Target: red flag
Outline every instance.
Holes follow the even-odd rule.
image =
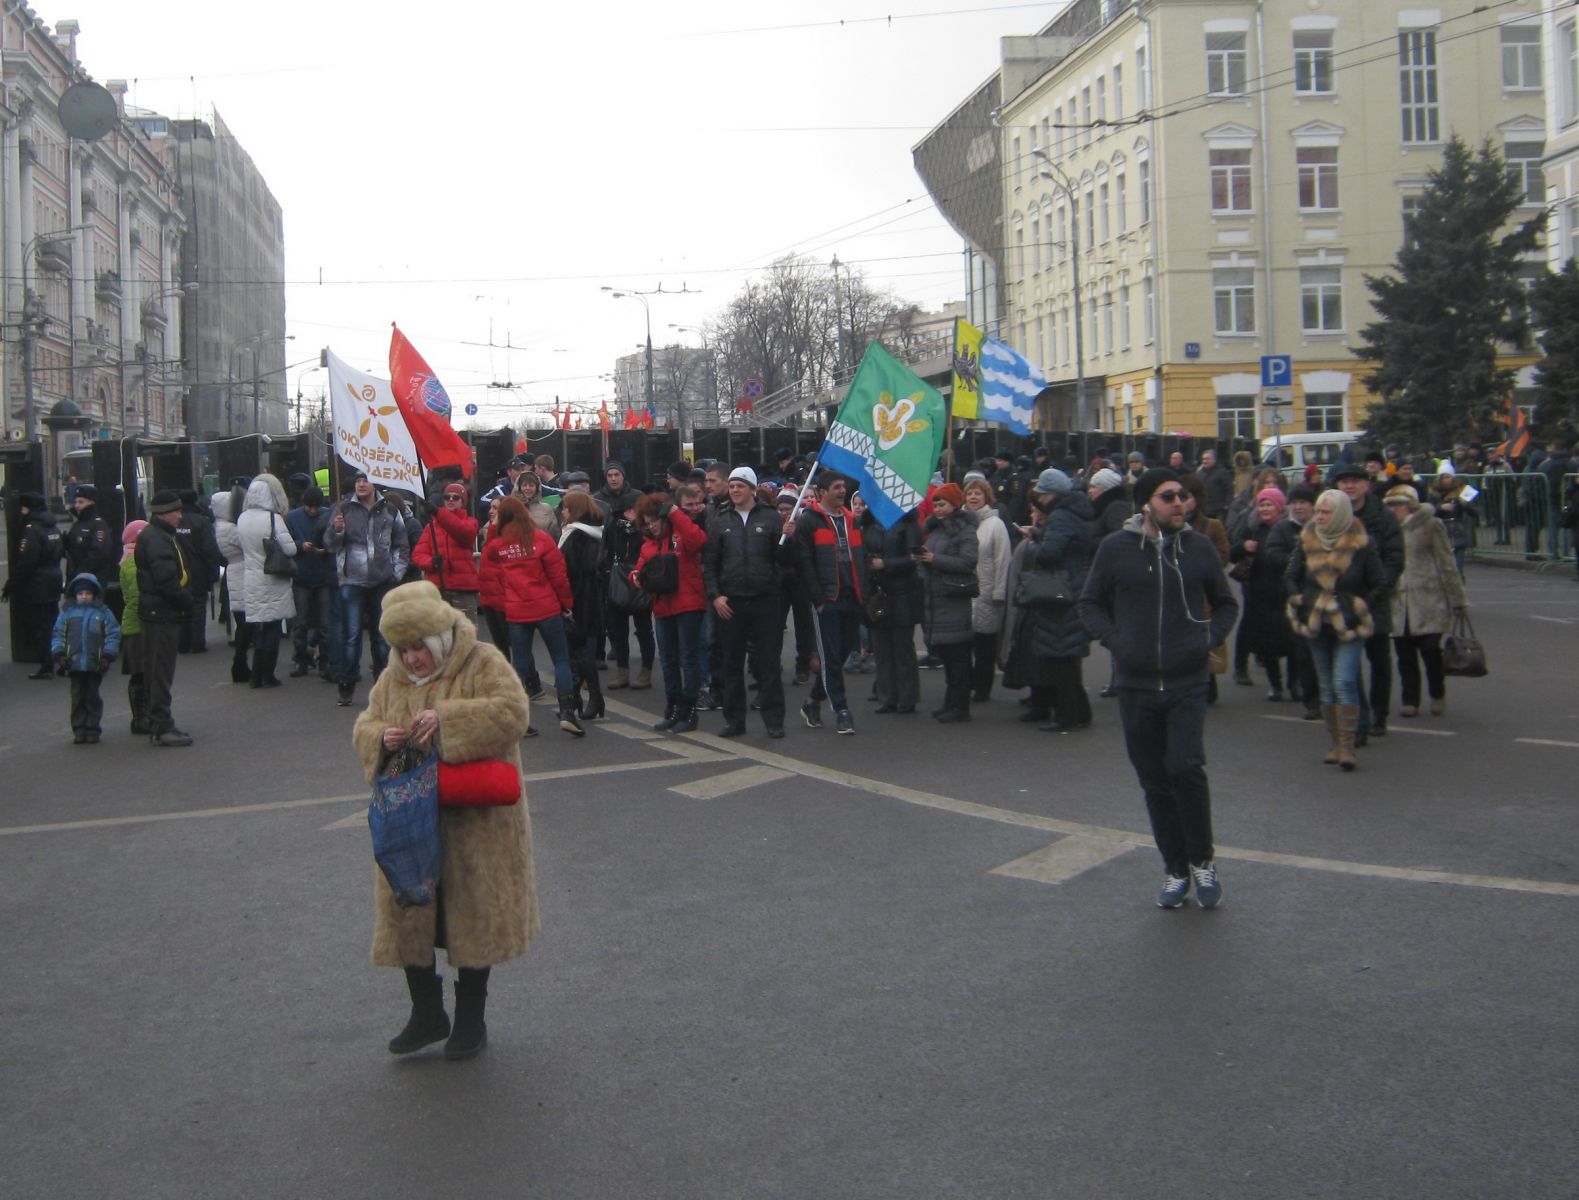
[[[514,448],[516,454],[526,454],[528,447],[527,440],[522,436],[518,436]]]
[[[1527,453],[1531,439],[1528,417],[1511,396],[1505,402],[1505,411],[1508,436],[1506,440],[1493,449],[1493,455],[1509,458],[1520,457]]]
[[[606,401],[601,404],[598,415],[599,428],[605,432],[611,429],[612,421],[607,405]]]
[[[451,403],[447,393],[422,357],[396,327],[392,327],[389,361],[392,391],[409,431],[421,462],[430,469],[442,466],[457,466],[468,478],[472,472],[471,450],[450,425]]]
[[[624,428],[628,430],[637,428],[637,420],[635,410],[627,406],[624,416]]]
[[[561,429],[568,430],[572,428],[572,409],[567,402],[562,411],[560,425]]]

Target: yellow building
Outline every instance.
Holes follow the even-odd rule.
[[[1485,11],[1469,1],[1422,9],[1392,0],[1149,0],[1133,5],[1078,0],[1033,38],[1006,38],[999,87],[1001,234],[995,246],[975,228],[971,248],[995,267],[998,334],[1043,366],[1053,386],[1038,404],[1039,427],[1231,437],[1270,437],[1262,386],[1262,356],[1291,356],[1283,432],[1359,430],[1372,397],[1363,384],[1368,366],[1350,352],[1374,314],[1363,277],[1389,271],[1408,217],[1447,138],[1493,139],[1540,206],[1545,120],[1539,7]]]

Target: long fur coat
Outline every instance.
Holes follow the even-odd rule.
[[[1322,546],[1313,523],[1302,529],[1299,545],[1290,561],[1286,578],[1294,593],[1287,601],[1288,616],[1296,633],[1313,640],[1329,629],[1342,641],[1365,640],[1376,630],[1372,610],[1386,592],[1386,577],[1380,559],[1363,526],[1357,519],[1329,550]]]
[[[1405,553],[1404,569],[1391,597],[1391,631],[1394,636],[1443,634],[1449,631],[1452,609],[1466,607],[1467,595],[1453,555],[1450,533],[1428,504],[1413,511],[1401,524]]]
[[[486,967],[523,955],[540,926],[527,799],[523,783],[519,802],[511,807],[441,808],[443,846],[442,887],[448,961],[452,967]],[[356,721],[352,739],[370,784],[382,755],[382,733],[391,726],[408,727],[415,714],[431,706],[439,715],[438,746],[441,760],[453,763],[500,757],[521,770],[519,743],[528,726],[529,703],[511,665],[493,646],[479,643],[469,620],[457,612],[453,649],[437,677],[421,687],[411,684],[395,655],[373,688],[368,707]],[[424,965],[432,959],[435,943],[436,906],[398,908],[382,872],[375,867],[373,963],[384,966]]]

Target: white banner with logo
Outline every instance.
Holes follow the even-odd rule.
[[[364,471],[373,485],[395,487],[421,494],[422,482],[417,451],[391,390],[390,382],[351,368],[331,352],[326,353],[332,405],[335,451],[344,461]]]

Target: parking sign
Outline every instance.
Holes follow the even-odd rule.
[[[1292,385],[1292,355],[1267,355],[1261,357],[1261,383],[1263,388],[1286,388]]]

